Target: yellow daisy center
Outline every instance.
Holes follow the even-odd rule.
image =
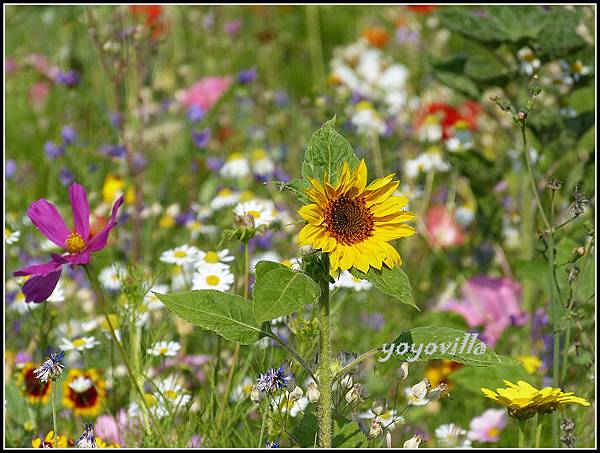
[[[366,238],[370,237],[373,230],[374,224],[373,215],[362,197],[355,197],[353,198],[343,195],[329,203],[325,211],[324,217],[329,233],[339,242],[349,245],[364,241]]]
[[[83,346],[87,343],[85,339],[79,338],[74,340],[73,339],[72,343],[75,347],[79,347]]]
[[[172,390],[168,390],[164,392],[164,395],[170,399],[174,400],[174,399],[178,398],[176,397],[178,396],[176,392]]]
[[[72,232],[67,238],[65,242],[65,249],[70,253],[77,253],[81,252],[86,249],[86,244],[84,240],[80,234],[76,232]]]
[[[499,435],[500,433],[499,429],[496,427],[491,427],[493,428],[489,429],[487,433],[489,437],[495,437]]]
[[[207,284],[211,286],[216,286],[219,284],[220,280],[220,279],[218,276],[214,275],[209,275],[206,279]]]
[[[163,355],[169,352],[169,349],[166,347],[161,347],[159,350],[159,352],[162,356]]]
[[[260,212],[256,210],[248,210],[247,213],[248,214],[252,216],[254,218],[259,218],[260,216]]]
[[[178,258],[183,258],[187,256],[187,252],[183,251],[176,251],[175,253],[174,251],[174,256]]]
[[[219,257],[217,253],[213,251],[210,251],[206,253],[204,260],[208,263],[214,264],[219,263]]]

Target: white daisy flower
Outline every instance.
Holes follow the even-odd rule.
[[[187,264],[192,264],[197,258],[198,254],[198,250],[196,247],[185,244],[183,245],[166,251],[161,255],[160,260],[163,262],[168,263],[175,264],[179,266],[183,266]]]
[[[237,205],[234,210],[235,214],[243,218],[247,216],[251,216],[254,222],[254,227],[267,226],[274,221],[276,212],[272,203],[264,200],[252,200]]]
[[[98,276],[98,278],[101,283],[103,287],[109,290],[116,291],[120,289],[122,285],[122,272],[117,265],[112,265],[101,270]]]
[[[225,187],[220,190],[210,203],[210,208],[216,211],[226,207],[235,205],[239,201],[240,197],[239,193],[232,190],[229,188]]]
[[[258,148],[253,150],[251,154],[252,168],[254,174],[265,177],[270,175],[274,172],[275,168],[275,164],[269,157],[266,151],[262,148]]]
[[[304,411],[308,406],[309,402],[308,398],[304,396],[294,401],[289,400],[290,392],[286,390],[285,392],[281,393],[273,398],[275,404],[280,407],[282,413],[287,413],[289,410],[289,414],[291,417],[295,417],[304,412]]]
[[[73,350],[81,352],[85,350],[92,349],[101,343],[95,337],[91,336],[92,337],[81,337],[70,340],[66,338],[62,338],[60,343],[59,348],[64,351],[69,351]]]
[[[19,240],[20,236],[20,231],[11,231],[9,228],[5,227],[5,242],[10,245],[15,243]]]
[[[175,357],[181,348],[179,343],[175,341],[161,341],[154,344],[153,347],[148,349],[147,353],[154,356],[171,357]]]
[[[371,282],[354,277],[350,272],[346,270],[340,273],[339,277],[336,279],[334,283],[330,284],[330,289],[341,288],[346,288],[353,289],[357,292],[370,289],[372,286]]]
[[[355,111],[351,118],[351,123],[356,127],[359,134],[368,135],[380,135],[384,134],[386,130],[386,126],[385,122],[379,113],[373,108],[372,104],[367,101],[363,101],[358,103]]]
[[[247,376],[242,379],[242,380],[233,390],[231,394],[230,399],[234,402],[239,402],[245,399],[250,396],[254,382],[254,380]]]
[[[523,47],[517,52],[517,57],[520,62],[520,71],[530,76],[538,69],[540,68],[541,64],[540,60],[536,56],[534,52],[528,47]]]
[[[158,388],[157,395],[160,403],[170,405],[175,408],[179,408],[188,404],[191,399],[191,395],[185,391],[182,385],[179,384],[176,376],[172,375],[160,381],[157,386]]]
[[[197,239],[200,234],[212,234],[216,232],[217,228],[212,225],[207,225],[203,223],[200,219],[195,219],[187,222],[185,226],[190,231],[192,239]]]
[[[195,267],[199,270],[205,269],[209,269],[214,266],[224,265],[234,260],[234,256],[229,255],[229,249],[224,249],[220,251],[204,251],[200,250],[198,253],[198,257],[195,263]]]
[[[180,291],[189,288],[191,283],[194,271],[193,264],[189,263],[182,266],[176,266],[172,269],[171,276],[171,287],[172,291]]]
[[[417,158],[406,161],[404,170],[407,177],[412,179],[417,177],[421,173],[427,173],[431,171],[444,172],[449,169],[449,165],[444,160],[438,147],[432,147],[426,152],[417,157]]]
[[[163,308],[164,304],[160,301],[154,293],[164,294],[168,292],[169,290],[168,286],[164,284],[157,284],[152,287],[147,293],[144,297],[144,302],[149,310],[157,310]]]
[[[247,159],[240,153],[232,153],[228,158],[223,166],[220,171],[220,175],[225,178],[242,178],[248,176],[250,173],[250,166]]]
[[[398,415],[396,411],[388,409],[383,413],[379,415],[374,414],[371,410],[359,414],[359,418],[369,420],[376,419],[381,422],[383,429],[393,430],[397,424],[403,424],[405,420],[402,416]]]
[[[448,447],[457,447],[461,448],[470,447],[472,443],[470,439],[466,439],[467,431],[452,423],[440,425],[435,431],[435,436],[441,446]]]
[[[192,289],[196,290],[203,289],[212,289],[222,291],[228,291],[234,283],[234,276],[226,265],[222,265],[218,266],[213,266],[199,270],[194,275],[192,281]]]
[[[420,382],[409,388],[405,388],[405,392],[407,399],[407,404],[414,406],[422,406],[427,405],[430,401],[427,397],[427,392],[429,388],[429,382],[426,378]]]

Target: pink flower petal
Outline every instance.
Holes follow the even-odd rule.
[[[59,269],[53,272],[51,272],[45,275],[36,275],[28,279],[22,287],[22,291],[26,298],[26,302],[31,302],[40,303],[45,301],[48,299],[55,289],[61,274],[61,270],[60,266]]]
[[[65,246],[65,242],[70,232],[63,219],[54,205],[43,198],[32,203],[28,209],[27,214],[33,223],[44,236],[62,248]]]
[[[110,231],[116,224],[116,217],[119,209],[123,203],[124,199],[124,196],[121,196],[113,205],[110,219],[101,231],[88,242],[88,246],[87,251],[94,252],[100,250],[105,247],[107,242]]]
[[[88,199],[84,187],[76,183],[73,183],[69,188],[69,194],[74,222],[74,227],[77,233],[81,235],[84,240],[88,239],[90,227],[90,211]]]

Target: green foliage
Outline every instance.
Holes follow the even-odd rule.
[[[357,278],[369,281],[374,284],[376,288],[404,304],[410,305],[419,310],[414,301],[413,294],[409,279],[402,269],[398,267],[390,269],[384,266],[379,270],[370,267],[366,274],[354,268],[349,271]]]

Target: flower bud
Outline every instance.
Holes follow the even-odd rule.
[[[312,382],[308,384],[307,391],[307,396],[310,402],[312,403],[316,403],[319,401],[320,397],[320,393],[317,386],[316,382]]]
[[[431,401],[436,401],[444,394],[448,394],[448,385],[444,383],[442,383],[432,389],[428,391],[427,398]]]
[[[373,419],[370,426],[369,432],[368,434],[369,438],[373,439],[379,437],[383,432],[383,427],[381,421],[377,419]]]
[[[425,377],[422,381],[415,385],[411,387],[411,393],[417,398],[421,399],[425,397],[430,386],[430,381],[426,378]]]
[[[402,362],[400,366],[400,368],[398,372],[398,376],[400,380],[404,380],[408,377],[409,369],[409,363],[407,362]]]
[[[351,375],[349,374],[345,374],[341,380],[341,382],[342,388],[347,389],[351,389],[353,386],[353,379]]]
[[[420,443],[424,440],[424,436],[421,434],[417,434],[408,440],[404,443],[403,448],[418,448]]]
[[[380,399],[375,401],[374,401],[371,408],[371,412],[377,416],[379,416],[386,412],[387,408],[387,405],[385,400],[384,399]]]
[[[294,402],[302,398],[303,394],[304,394],[302,389],[298,386],[297,385],[289,395],[289,400],[293,402]]]
[[[345,398],[346,400],[349,404],[360,400],[361,395],[362,391],[362,387],[360,384],[356,384],[346,393]]]

